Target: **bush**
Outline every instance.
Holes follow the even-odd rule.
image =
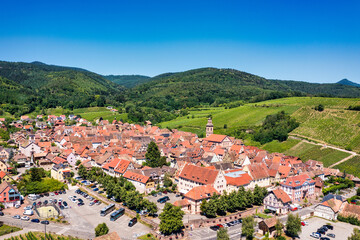
[[[265,208],[264,213],[268,214],[272,212],[268,209],[266,209]]]

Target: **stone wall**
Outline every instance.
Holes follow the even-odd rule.
[[[250,216],[256,213],[262,213],[264,209],[263,206],[258,206],[260,207],[256,207],[240,212],[239,212],[226,216],[215,218],[199,219],[191,220],[187,223],[184,224],[186,229],[191,229],[203,227],[208,227],[213,226],[218,224],[222,224],[243,218],[249,216]]]

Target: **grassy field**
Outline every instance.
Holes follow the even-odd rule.
[[[233,109],[213,108],[191,111],[189,115],[175,119],[171,121],[160,123],[161,127],[177,128],[186,131],[191,131],[198,134],[204,133],[207,117],[211,114],[213,118],[214,128],[214,133],[223,133],[225,134],[233,129],[238,127],[245,128],[261,124],[267,115],[276,113],[283,110],[298,120],[301,124],[293,133],[316,139],[330,144],[360,152],[360,112],[345,110],[351,105],[360,105],[360,99],[348,98],[331,98],[309,97],[296,97],[292,98],[288,98],[266,101],[254,104],[247,104]],[[314,111],[314,107],[320,104],[326,106],[323,112]],[[227,129],[224,129],[224,124],[227,124]]]
[[[300,140],[292,139],[287,139],[289,140],[282,142],[278,142],[280,141],[275,140],[262,146],[262,148],[272,153],[274,152],[278,152],[282,153],[287,151],[296,145],[300,142]]]
[[[0,229],[0,236],[1,236],[14,232],[19,231],[22,229],[17,227],[6,225],[5,224],[1,226]]]
[[[284,151],[284,153],[288,155],[300,157],[303,161],[306,161],[310,159],[319,161],[323,162],[324,166],[327,167],[333,164],[350,155],[349,153],[344,152],[329,148],[324,148],[320,146],[304,142],[300,142],[288,150]]]
[[[352,174],[357,177],[360,177],[360,156],[355,156],[350,159],[346,161],[335,166],[333,167],[336,168],[343,172],[344,171],[347,173]]]

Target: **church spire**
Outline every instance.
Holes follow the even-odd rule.
[[[212,119],[210,116],[208,119],[208,122],[206,126],[206,137],[207,137],[213,134],[213,126]]]

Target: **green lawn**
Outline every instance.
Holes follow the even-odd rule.
[[[347,173],[352,174],[357,177],[360,177],[360,156],[355,156],[350,159],[346,161],[335,166],[333,167],[338,169],[342,172],[344,171]]]
[[[17,227],[6,225],[4,225],[0,227],[0,236],[1,236],[14,232],[22,230],[22,229]]]
[[[301,141],[299,140],[293,139],[289,139],[283,142],[280,142],[276,140],[273,141],[262,146],[262,148],[272,153],[274,152],[278,152],[282,153],[287,151],[296,145]]]
[[[145,240],[156,240],[156,238],[151,234],[145,234],[147,235],[143,235],[139,237],[138,238],[138,239]]]
[[[304,142],[302,142],[298,144],[289,149],[290,150],[285,151],[285,154],[299,157],[304,161],[306,161],[310,159],[319,161],[323,162],[324,166],[327,167],[339,161],[344,158],[349,156],[350,154],[344,152],[329,148],[323,148],[320,146]]]

